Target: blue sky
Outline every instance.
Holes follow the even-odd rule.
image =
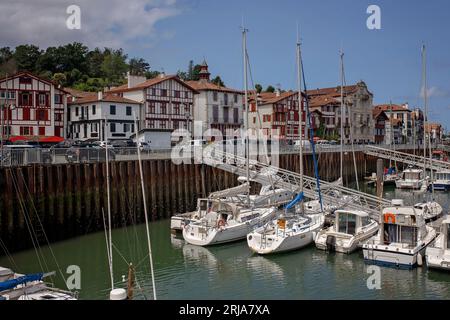
[[[264,86],[280,84],[283,89],[295,89],[295,58],[296,24],[300,25],[304,62],[308,88],[313,88],[338,85],[339,81],[339,48],[344,48],[347,84],[354,83],[363,79],[374,94],[374,103],[409,103],[411,107],[424,105],[420,97],[421,77],[421,43],[427,45],[428,83],[430,102],[430,119],[440,121],[450,129],[450,1],[444,0],[421,1],[417,0],[366,1],[362,0],[270,0],[127,0],[47,0],[43,1],[23,0],[3,0],[0,4],[0,44],[12,46],[24,43],[33,43],[43,47],[81,40],[92,48],[96,46],[123,47],[130,56],[144,57],[149,61],[153,69],[173,73],[180,69],[186,69],[190,58],[199,63],[206,57],[213,76],[219,74],[229,87],[243,88],[240,26],[243,16],[248,30],[248,47],[254,81]],[[69,30],[65,29],[66,7],[70,4],[79,4],[82,14],[82,30]],[[381,30],[369,30],[366,26],[367,15],[366,10],[371,3],[381,7]]]
[[[428,85],[430,96],[430,119],[443,121],[446,126],[450,124],[450,43],[449,35],[450,1],[366,1],[362,0],[326,1],[260,1],[247,0],[213,1],[198,0],[181,2],[186,6],[186,11],[178,16],[159,22],[159,29],[173,32],[172,37],[149,50],[137,50],[136,54],[145,55],[156,69],[163,67],[167,72],[186,68],[189,59],[193,58],[197,63],[206,57],[213,75],[220,74],[227,85],[242,88],[241,36],[239,28],[243,16],[248,30],[248,45],[254,81],[264,86],[280,84],[283,89],[295,88],[295,57],[296,23],[299,22],[303,48],[303,55],[308,88],[313,88],[339,84],[339,48],[343,47],[345,54],[345,67],[347,83],[353,83],[361,79],[365,81],[374,95],[374,103],[385,103],[391,100],[395,103],[408,102],[411,106],[422,106],[423,102],[419,95],[421,86],[421,55],[420,50],[422,42],[427,45]],[[381,10],[381,30],[369,30],[366,26],[367,15],[366,10],[370,4],[378,4]]]

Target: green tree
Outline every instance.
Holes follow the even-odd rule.
[[[146,78],[149,79],[155,78],[160,75],[160,72],[158,71],[147,71],[145,74]]]
[[[265,91],[267,92],[274,93],[275,92],[275,88],[271,85],[269,85],[266,89]]]
[[[13,56],[16,62],[17,67],[19,71],[25,71],[36,72],[36,64],[38,60],[42,53],[38,46],[32,45],[20,45],[15,48]]]
[[[219,77],[221,76],[216,76],[215,78],[211,80],[211,82],[219,86],[224,87],[225,85],[221,78]]]
[[[105,76],[108,85],[120,85],[124,83],[124,78],[128,68],[126,61],[128,55],[124,54],[122,49],[112,50],[107,54],[105,56],[101,66],[101,69]]]
[[[86,73],[91,77],[96,78],[100,78],[104,76],[102,69],[102,64],[104,60],[105,54],[105,52],[98,48],[96,48],[93,50],[88,52],[86,56],[86,60],[88,72]]]
[[[150,65],[142,58],[131,58],[129,62],[129,68],[130,74],[135,75],[143,75],[150,70]]]
[[[191,80],[198,81],[200,78],[200,74],[199,74],[201,69],[201,65],[197,64],[196,64],[193,69],[192,76]]]
[[[1,48],[0,49],[0,65],[1,65],[7,62],[13,57],[13,53],[10,48],[11,47],[3,47]]]
[[[193,80],[194,72],[194,62],[195,61],[191,60],[189,62],[187,73],[187,80]]]
[[[263,88],[262,87],[260,84],[255,84],[255,89],[257,93],[261,93]]]
[[[180,70],[177,72],[177,76],[181,79],[185,81],[189,81],[190,79],[187,72],[181,71]]]
[[[65,86],[67,79],[65,74],[63,73],[55,73],[52,78],[53,82],[54,82],[59,85],[64,86]]]

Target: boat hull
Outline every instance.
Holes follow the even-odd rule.
[[[306,230],[299,231],[295,233],[289,233],[289,236],[283,236],[269,235],[263,236],[264,229],[260,228],[247,235],[247,243],[250,249],[254,252],[261,255],[273,254],[297,250],[305,247],[313,243],[316,236],[323,226],[324,222],[324,217],[317,217],[317,221],[312,226]]]
[[[268,222],[273,219],[276,213],[276,209],[272,208],[270,209],[266,209],[267,211],[259,217],[246,222],[224,227],[209,227],[194,223],[188,224],[183,228],[183,238],[189,243],[194,245],[203,246],[217,245],[220,244],[237,241],[245,239],[248,233],[254,229]]]
[[[331,251],[348,254],[352,253],[362,247],[362,243],[364,242],[376,234],[378,230],[378,224],[375,223],[374,226],[369,229],[365,232],[348,238],[348,234],[342,234],[334,232],[330,232],[325,230],[318,234],[315,240],[316,247],[321,250]],[[331,247],[327,240],[330,238],[328,237],[335,237],[334,245]]]

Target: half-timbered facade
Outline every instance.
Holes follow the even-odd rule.
[[[128,83],[122,86],[110,90],[108,94],[114,94],[142,103],[141,113],[140,116],[142,128],[158,131],[172,131],[176,129],[185,129],[192,130],[194,95],[199,92],[184,82],[175,75],[168,76],[161,75],[157,77],[135,84],[132,78],[129,76]]]
[[[254,129],[261,129],[264,135],[271,139],[276,135],[281,140],[290,141],[299,139],[299,119],[298,96],[298,92],[294,91],[281,92],[277,91],[273,93],[269,92],[264,92],[257,94],[252,94],[249,99],[250,100],[249,119],[249,128]],[[305,113],[303,113],[302,125],[305,129]]]
[[[16,136],[23,136],[29,139],[34,137],[38,140],[44,137],[57,137],[64,138],[66,123],[65,111],[67,107],[67,93],[48,80],[36,76],[31,73],[23,72],[12,76],[0,79],[0,86],[1,124],[3,129],[2,138],[7,139]]]

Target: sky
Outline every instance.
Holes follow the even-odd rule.
[[[450,1],[446,0],[370,0],[226,0],[3,0],[0,4],[0,46],[14,46],[31,42],[43,48],[79,40],[91,48],[100,47],[122,48],[132,57],[144,57],[153,69],[171,74],[186,69],[190,60],[199,63],[206,58],[212,76],[220,75],[227,86],[242,89],[243,85],[241,25],[243,21],[248,30],[247,39],[253,83],[278,86],[282,89],[296,89],[296,68],[295,51],[298,23],[299,27],[307,88],[336,86],[340,83],[339,66],[339,51],[343,48],[346,80],[348,85],[363,80],[374,95],[374,104],[389,103],[408,103],[410,107],[423,107],[421,92],[421,46],[425,43],[427,50],[427,74],[430,120],[440,122],[450,130]],[[81,28],[71,30],[66,27],[67,7],[72,4],[79,5],[81,12]],[[381,30],[368,30],[366,23],[370,15],[367,11],[369,5],[378,5],[381,12]]]

